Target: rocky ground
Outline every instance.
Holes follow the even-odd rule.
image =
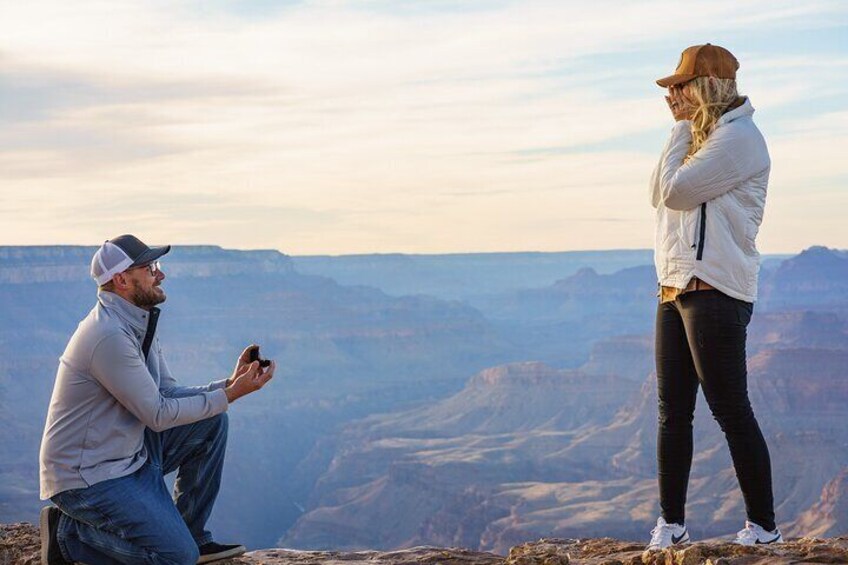
[[[543,565],[757,565],[848,564],[848,536],[827,539],[807,538],[793,539],[782,545],[773,547],[742,547],[724,543],[696,543],[676,551],[644,552],[644,544],[608,539],[545,539],[513,547],[508,556],[450,548],[419,547],[391,552],[334,552],[275,549],[253,551],[239,558],[220,562],[221,565],[269,564],[274,565]],[[28,523],[0,525],[0,565],[41,565],[38,528]]]

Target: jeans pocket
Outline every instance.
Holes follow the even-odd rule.
[[[712,312],[716,320],[720,323],[730,324],[745,327],[748,325],[751,319],[753,310],[753,304],[732,297],[719,291],[715,291],[715,300],[712,304]]]
[[[733,299],[735,303],[738,324],[739,323],[742,325],[747,327],[750,322],[752,316],[753,310],[753,303],[746,302],[741,300]]]

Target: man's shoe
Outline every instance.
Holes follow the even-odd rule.
[[[744,529],[739,531],[736,538],[733,543],[741,545],[761,545],[783,543],[783,538],[778,528],[773,531],[768,531],[757,524],[746,520]]]
[[[199,546],[200,556],[197,562],[199,564],[235,557],[244,554],[246,550],[245,546],[238,544],[219,544],[214,542],[210,542]]]
[[[665,549],[674,545],[689,543],[690,539],[688,529],[683,525],[667,523],[661,516],[657,521],[657,525],[651,532],[652,537],[646,549],[649,550],[660,550]]]
[[[41,561],[43,565],[73,565],[73,563],[65,559],[61,552],[56,535],[59,519],[61,515],[61,511],[55,506],[48,506],[41,509],[39,522],[40,526],[41,554]]]

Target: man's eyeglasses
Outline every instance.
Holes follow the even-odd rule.
[[[157,260],[142,266],[136,267],[136,269],[143,269],[141,268],[147,269],[150,275],[155,276],[161,271],[161,262]]]

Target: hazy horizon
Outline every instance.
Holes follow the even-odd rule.
[[[224,245],[217,243],[180,243],[147,241],[149,246],[169,245],[176,247],[218,247],[225,250],[244,251],[275,251],[293,257],[339,257],[383,255],[435,256],[518,254],[549,254],[595,252],[654,252],[652,247],[634,247],[588,248],[543,250],[537,249],[493,250],[484,251],[476,250],[461,250],[445,252],[418,251],[414,252],[396,251],[388,250],[384,251],[340,253],[293,253],[287,250],[269,247],[243,247]],[[33,244],[9,244],[1,243],[0,248],[8,247],[35,248],[66,247],[97,247],[101,243],[55,243]],[[815,243],[797,250],[779,251],[771,251],[759,249],[761,256],[775,256],[794,255],[810,247],[824,247],[840,251],[848,249],[833,246],[822,243]],[[167,262],[167,256],[162,259]]]

